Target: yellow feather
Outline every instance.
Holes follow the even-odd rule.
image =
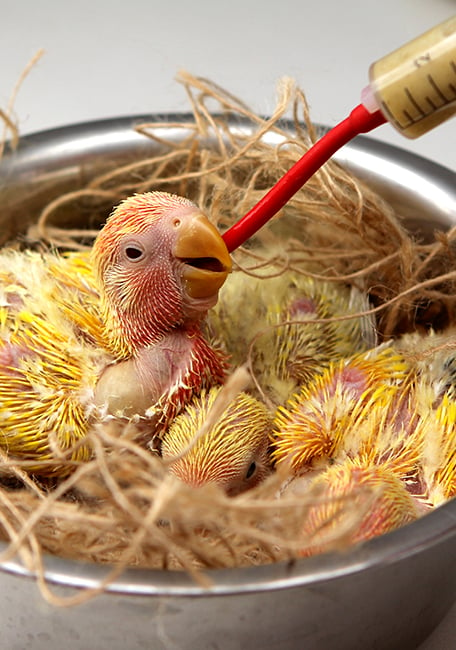
[[[424,446],[422,454],[423,475],[429,494],[430,501],[434,505],[439,505],[448,499],[456,496],[456,402],[448,395],[444,395],[440,405],[434,410],[430,410],[426,422]]]
[[[88,419],[94,387],[101,368],[112,360],[107,345],[100,347],[100,330],[96,316],[98,296],[94,287],[86,254],[80,253],[64,258],[30,252],[21,253],[5,250],[0,256],[0,282],[3,286],[4,304],[0,310],[1,337],[0,353],[3,357],[0,366],[0,443],[11,455],[29,461],[28,469],[42,473],[60,472],[59,456],[72,460],[87,460],[91,454],[88,445],[79,443],[87,434]],[[73,312],[67,306],[76,304],[81,308]]]
[[[406,383],[409,375],[408,367],[401,356],[390,346],[381,346],[366,353],[331,363],[328,368],[307,385],[303,385],[298,393],[289,399],[285,407],[279,406],[276,413],[274,428],[272,460],[277,464],[286,464],[296,472],[305,466],[324,458],[331,459],[337,453],[350,431],[375,408],[381,414],[386,404],[390,403],[397,394],[398,388]]]
[[[331,466],[311,480],[307,488],[320,494],[316,503],[309,508],[303,527],[304,538],[311,540],[302,550],[302,555],[312,555],[342,545],[352,545],[391,531],[416,519],[420,513],[420,506],[407,490],[405,485],[389,467],[366,463],[360,459],[348,460]]]
[[[268,267],[264,272],[276,273],[275,277],[257,278],[237,271],[221,290],[218,304],[210,315],[208,320],[212,335],[223,343],[235,366],[245,363],[250,356],[253,370],[262,391],[276,404],[283,403],[297,388],[301,383],[308,381],[333,361],[373,347],[377,342],[373,316],[354,316],[369,309],[367,297],[356,289],[321,281],[290,271],[279,273],[278,269]],[[327,320],[340,317],[345,320]]]
[[[265,476],[268,470],[267,448],[271,425],[271,418],[265,405],[246,393],[241,393],[230,403],[226,405],[220,417],[207,431],[203,429],[220,391],[220,387],[214,387],[193,400],[186,408],[171,424],[162,442],[162,454],[164,459],[170,462],[170,471],[183,481],[191,485],[198,486],[209,483],[216,483],[232,494],[240,492],[255,484]]]

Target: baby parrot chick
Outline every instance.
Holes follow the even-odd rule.
[[[317,494],[315,504],[310,506],[302,530],[306,542],[300,555],[311,555],[343,546],[350,546],[391,531],[415,520],[420,516],[420,505],[408,491],[405,485],[388,465],[364,463],[358,459],[349,460],[332,465],[312,479],[306,488],[316,490]]]
[[[369,352],[331,363],[328,368],[301,389],[283,406],[277,408],[274,425],[272,458],[277,466],[285,464],[295,473],[312,468],[317,461],[333,459],[341,447],[348,431],[373,408],[382,412],[386,405],[392,401],[399,388],[408,379],[408,368],[402,357],[390,346],[381,346]]]
[[[220,234],[195,205],[183,198],[163,193],[150,193],[135,196],[122,203],[108,220],[95,242],[92,255],[95,273],[100,289],[100,308],[107,338],[118,362],[107,367],[97,383],[95,401],[110,412],[131,415],[144,412],[149,417],[159,412],[161,421],[166,422],[204,385],[222,381],[224,374],[224,359],[208,343],[201,333],[201,322],[217,301],[218,292],[231,268],[230,258]]]
[[[445,394],[456,400],[456,331],[453,327],[443,332],[437,333],[432,330],[424,335],[417,332],[406,334],[394,342],[395,346],[415,369],[418,376],[432,388],[437,401]]]
[[[422,458],[423,478],[430,503],[434,506],[440,505],[449,499],[456,497],[456,401],[446,393],[435,411],[430,411],[425,424],[425,431]]]
[[[227,284],[221,289],[219,303],[209,316],[208,323],[214,336],[222,342],[234,366],[240,365],[250,359],[253,373],[263,394],[275,405],[284,403],[301,384],[305,383],[328,366],[330,362],[375,347],[376,335],[373,318],[369,315],[358,315],[369,309],[368,298],[356,289],[314,279],[291,270],[282,271],[273,267],[274,277],[253,277],[241,272],[234,273]]]
[[[271,429],[271,418],[264,404],[246,393],[241,393],[225,406],[219,418],[205,430],[205,424],[211,417],[211,410],[220,394],[220,387],[213,387],[199,397],[195,397],[182,413],[175,418],[162,441],[162,456],[169,464],[169,471],[185,483],[197,487],[214,482],[232,496],[255,486],[269,474],[268,446]]]
[[[43,465],[43,461],[58,460],[70,448],[67,458],[75,460],[86,459],[91,452],[83,442],[91,423],[119,417],[142,421],[151,440],[197,391],[224,380],[226,362],[224,356],[207,342],[201,331],[201,322],[217,300],[218,292],[231,268],[230,258],[223,240],[215,228],[196,206],[186,199],[162,192],[152,192],[127,198],[114,210],[96,239],[90,256],[77,253],[64,257],[51,253],[43,254],[5,250],[0,253],[0,445],[12,456],[31,461],[30,470],[43,473],[58,471],[57,465]]]

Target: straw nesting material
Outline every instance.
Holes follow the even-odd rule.
[[[127,426],[121,434],[107,426],[97,426],[88,434],[94,455],[88,463],[74,463],[67,479],[43,481],[28,476],[26,466],[2,452],[0,494],[0,531],[9,544],[2,560],[18,554],[31,569],[42,571],[42,553],[50,552],[68,558],[112,564],[118,567],[138,566],[168,569],[183,568],[202,578],[199,569],[259,564],[297,557],[312,540],[303,533],[310,508],[326,497],[315,488],[298,497],[283,488],[292,478],[284,471],[274,472],[263,484],[231,499],[213,485],[193,490],[170,475],[162,459],[132,440]],[[203,208],[222,231],[252,207],[318,137],[318,130],[312,125],[304,95],[288,78],[280,84],[277,106],[271,118],[260,117],[233,96],[208,80],[181,73],[180,80],[187,91],[195,125],[179,142],[169,142],[160,136],[160,129],[171,126],[165,122],[137,126],[137,132],[160,143],[162,153],[92,176],[84,187],[73,190],[51,201],[27,233],[28,245],[73,250],[87,248],[98,230],[90,228],[86,218],[91,206],[107,215],[114,204],[132,193],[160,189],[187,196]],[[353,286],[369,295],[380,340],[394,338],[406,331],[428,328],[430,319],[447,327],[455,322],[456,273],[453,269],[455,232],[441,233],[429,244],[418,243],[404,228],[400,218],[384,200],[332,162],[319,171],[269,225],[233,255],[236,274],[265,278],[290,270],[336,284]],[[340,497],[350,515],[341,529],[328,533],[326,548],[342,548],[350,536],[347,531],[376,499],[375,490],[356,488],[364,497],[353,502],[352,495]],[[249,383],[235,375],[226,393],[227,402]],[[81,207],[81,223],[69,228],[65,216]],[[250,129],[232,128],[233,122],[248,120]],[[291,115],[293,129],[282,120]],[[273,133],[275,145],[267,141]],[[42,586],[49,599],[54,597]]]

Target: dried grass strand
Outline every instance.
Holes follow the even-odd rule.
[[[17,96],[26,78],[34,67],[35,67],[44,54],[44,49],[39,49],[32,57],[22,71],[12,91],[5,110],[0,110],[0,118],[4,123],[4,127],[2,136],[0,139],[0,159],[2,158],[5,146],[7,140],[8,132],[10,133],[10,145],[13,150],[16,148],[19,141],[19,128],[13,117],[14,106],[16,102]]]
[[[298,498],[286,494],[291,475],[277,471],[263,483],[245,494],[230,498],[212,485],[194,491],[167,473],[167,463],[134,440],[127,426],[120,433],[102,424],[89,433],[94,458],[84,465],[72,464],[63,456],[58,463],[69,463],[70,477],[45,488],[27,474],[27,462],[20,463],[0,453],[1,468],[19,484],[14,490],[0,484],[0,528],[8,544],[0,559],[8,562],[16,556],[36,573],[39,588],[48,602],[64,607],[82,603],[105,590],[129,566],[153,567],[166,570],[185,569],[200,585],[210,585],[210,568],[254,565],[296,558],[313,540],[304,535],[303,526],[310,507],[325,500],[313,490]],[[289,79],[282,80],[274,113],[267,118],[256,115],[247,105],[205,77],[194,77],[184,71],[179,75],[194,114],[194,125],[186,125],[180,142],[166,138],[166,129],[182,127],[176,121],[135,125],[135,132],[161,146],[156,156],[150,156],[97,172],[84,186],[57,197],[47,205],[28,235],[46,246],[77,250],[85,248],[97,232],[78,223],[66,228],[66,211],[87,213],[87,206],[112,205],[133,192],[161,189],[183,193],[210,212],[211,219],[223,230],[250,208],[319,136],[318,130],[310,121],[309,108],[303,92]],[[414,328],[419,307],[428,300],[447,308],[454,323],[456,273],[448,263],[455,255],[456,227],[427,244],[417,243],[404,229],[400,218],[383,200],[331,161],[305,185],[272,222],[233,256],[238,273],[269,280],[289,270],[320,280],[354,285],[372,296],[374,306],[356,314],[309,321],[315,324],[374,315],[384,337],[396,336],[405,317]],[[47,584],[44,552],[108,566],[99,584],[63,598]],[[247,365],[236,370],[226,382],[203,427],[197,432],[193,444],[218,420],[227,403],[253,382],[262,395],[261,379],[252,372],[252,350],[264,333],[259,331],[251,343]],[[345,548],[361,513],[347,499],[346,508],[354,517],[347,519],[343,529],[320,529],[316,532],[335,548]],[[283,120],[291,109],[293,129]],[[368,492],[367,508],[376,494]],[[3,113],[12,120],[10,108]],[[205,147],[209,135],[213,146]],[[279,327],[296,323],[291,319]]]

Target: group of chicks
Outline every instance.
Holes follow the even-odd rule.
[[[408,335],[398,341],[377,345],[375,325],[366,296],[356,289],[318,281],[291,269],[264,279],[231,270],[231,260],[221,234],[192,202],[168,193],[152,192],[130,197],[117,206],[99,234],[91,251],[63,255],[6,249],[0,253],[0,448],[35,476],[63,474],[73,464],[91,458],[90,431],[107,423],[130,424],[140,442],[163,457],[173,475],[195,487],[214,482],[232,496],[258,484],[276,469],[287,477],[277,498],[318,488],[322,496],[308,513],[304,531],[314,545],[303,547],[303,555],[319,551],[319,533],[330,519],[335,526],[343,514],[344,498],[355,502],[366,488],[371,496],[369,506],[351,533],[353,543],[398,527],[456,494],[456,354],[450,337]],[[230,370],[247,363],[254,380],[252,389],[237,394],[205,431]]]
[[[456,495],[456,332],[404,335],[396,340],[378,344],[375,320],[367,295],[355,288],[314,279],[303,272],[287,270],[271,278],[253,278],[241,273],[234,275],[222,290],[218,304],[208,317],[209,324],[238,364],[248,359],[255,381],[255,396],[260,404],[266,403],[271,414],[270,457],[272,467],[286,478],[278,497],[318,494],[303,523],[303,556],[327,550],[343,528],[346,532],[344,543],[352,544],[385,533],[410,522]]]

